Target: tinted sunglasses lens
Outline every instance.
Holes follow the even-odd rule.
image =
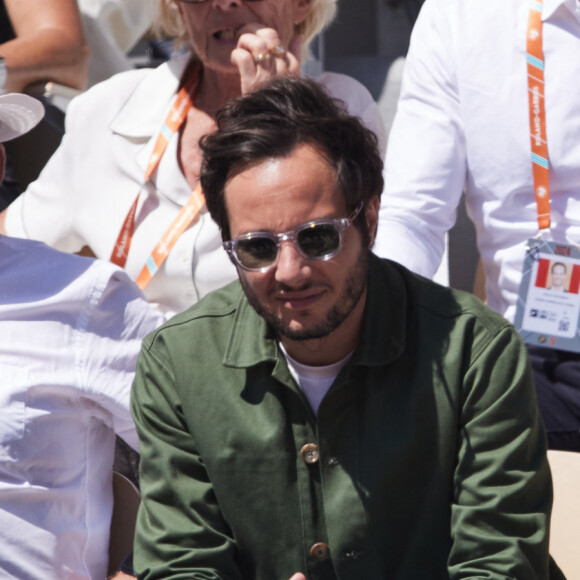
[[[246,239],[238,240],[236,244],[236,256],[240,264],[249,269],[260,269],[269,266],[276,260],[278,252],[278,248],[274,240],[266,237],[253,237]]]
[[[337,227],[331,224],[315,224],[300,231],[297,236],[297,241],[302,252],[310,258],[316,259],[335,254],[340,249],[340,233]]]

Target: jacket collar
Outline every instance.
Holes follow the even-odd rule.
[[[352,358],[350,363],[372,366],[380,366],[389,363],[402,354],[405,346],[405,331],[407,320],[407,298],[403,276],[389,262],[381,260],[371,253],[369,263],[367,301],[363,318],[360,342]],[[268,361],[277,362],[282,359],[274,332],[261,316],[257,314],[247,301],[240,286],[241,294],[224,360],[224,365],[239,368],[246,368]]]
[[[181,77],[190,59],[190,54],[186,53],[167,62],[152,70],[142,78],[109,126],[113,132],[128,138],[149,139],[159,130],[179,85]]]
[[[390,363],[401,355],[405,348],[408,320],[407,310],[408,306],[408,295],[404,279],[400,271],[393,266],[389,261],[380,259],[371,253],[369,265],[367,298],[361,332],[361,339],[353,357],[353,362],[369,366],[380,366]]]

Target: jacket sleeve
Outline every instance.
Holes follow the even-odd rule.
[[[454,494],[451,510],[452,547],[449,559],[450,579],[483,578],[522,580],[548,579],[548,535],[552,498],[551,478],[546,453],[546,440],[537,405],[531,372],[524,345],[512,326],[506,325],[494,338],[478,349],[478,341],[472,355],[472,361],[464,377],[463,404],[460,419],[457,464],[454,479]]]
[[[140,484],[142,495],[136,530],[134,561],[135,570],[141,580],[174,579],[221,579],[236,580],[242,578],[234,560],[234,541],[222,514],[202,459],[196,450],[195,440],[180,411],[179,399],[175,389],[175,380],[169,359],[159,355],[162,345],[153,353],[147,344],[143,348],[138,360],[136,377],[132,393],[132,412],[137,427],[141,457],[140,472]],[[163,340],[156,340],[156,348]]]
[[[445,234],[455,223],[457,209],[466,179],[466,158],[465,141],[455,67],[454,40],[454,27],[451,21],[454,0],[431,0],[425,3],[414,28],[406,61],[400,99],[389,137],[385,167],[385,190],[381,202],[378,231],[373,251],[381,257],[393,259],[420,274],[432,279],[440,263],[445,245]]]

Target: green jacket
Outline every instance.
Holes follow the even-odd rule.
[[[552,492],[543,431],[525,350],[513,326],[468,294],[452,291],[414,275],[399,265],[373,257],[370,262],[367,299],[360,344],[329,390],[315,417],[289,371],[271,330],[249,305],[237,281],[212,294],[150,335],[144,342],[133,391],[132,409],[140,436],[142,501],[136,535],[135,562],[139,578],[285,580],[299,570],[311,580],[414,580],[474,578],[527,580],[548,578],[548,531]]]

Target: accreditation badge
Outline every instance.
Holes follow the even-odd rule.
[[[514,325],[526,343],[561,350],[580,352],[580,330],[579,326],[580,306],[580,249],[572,245],[534,238],[528,241],[515,316]]]

